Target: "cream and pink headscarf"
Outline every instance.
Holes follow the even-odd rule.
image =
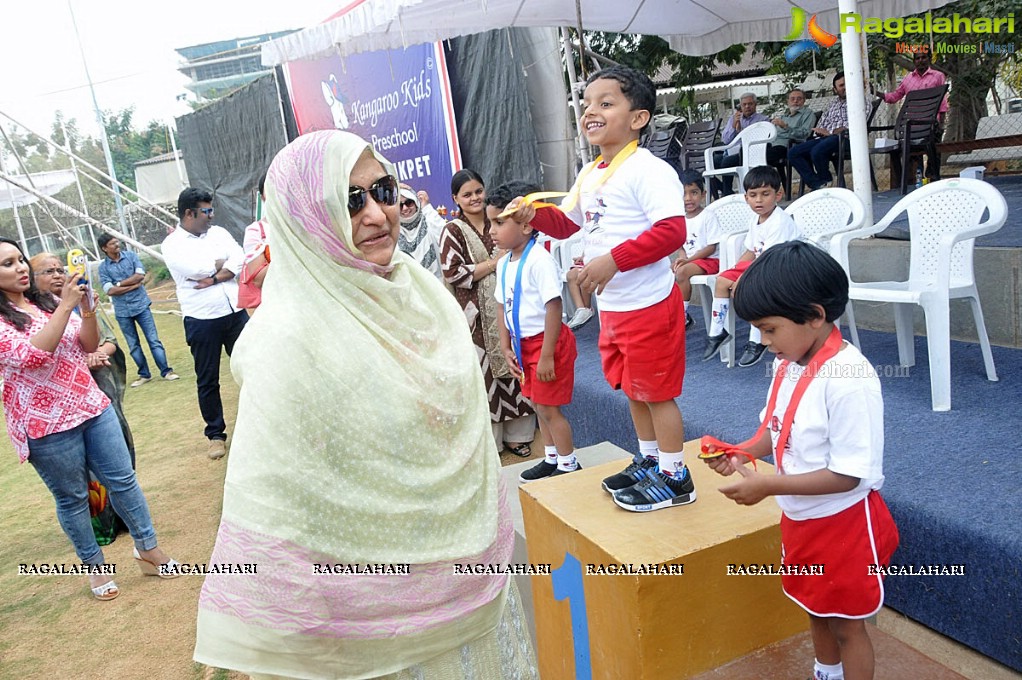
[[[347,202],[349,178],[356,161],[370,147],[357,136],[338,130],[305,134],[282,150],[271,164],[266,183],[271,263],[263,287],[263,303],[235,346],[230,366],[242,389],[225,484],[223,515],[211,563],[257,563],[258,575],[208,575],[200,599],[195,660],[212,665],[251,672],[298,677],[366,678],[394,672],[478,637],[497,626],[507,578],[453,575],[453,562],[505,563],[509,558],[513,531],[502,494],[483,380],[461,309],[438,280],[398,250],[386,268],[365,261],[353,244]],[[345,576],[317,574],[315,564],[411,564],[408,576]],[[394,167],[377,155],[387,173]]]

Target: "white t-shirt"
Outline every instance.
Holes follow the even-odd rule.
[[[818,375],[810,383],[799,403],[782,460],[783,474],[803,474],[823,469],[858,478],[860,483],[851,491],[821,495],[779,495],[774,498],[785,514],[793,520],[812,519],[834,515],[866,497],[870,490],[879,490],[883,483],[883,456],[884,444],[883,401],[880,382],[872,365],[852,344],[846,344],[841,350],[821,367]],[[788,378],[782,381],[773,416],[768,424],[771,433],[772,451],[776,446],[787,407],[798,379],[806,367],[791,363],[788,368]],[[773,370],[778,371],[781,361],[774,359]],[[765,407],[759,416],[764,417]]]
[[[676,172],[670,165],[652,155],[647,149],[639,148],[622,163],[606,183],[599,184],[607,170],[595,167],[583,177],[579,200],[573,209],[566,212],[569,219],[581,226],[584,236],[584,261],[588,263],[626,241],[636,238],[660,220],[683,215],[684,191]],[[600,310],[617,312],[642,309],[661,302],[672,292],[675,281],[668,256],[651,264],[615,274],[598,297]]]
[[[712,244],[719,244],[721,238],[719,221],[715,211],[704,210],[694,217],[686,217],[686,240],[684,247],[686,258],[691,258],[693,254]],[[719,245],[713,252],[708,258],[719,258]]]
[[[561,296],[561,281],[556,263],[542,244],[535,243],[524,263],[521,258],[510,261],[511,253],[506,254],[500,258],[496,266],[497,281],[494,296],[504,309],[505,319],[509,331],[514,332],[513,312],[514,288],[519,268],[522,268],[521,285],[522,296],[519,312],[519,321],[522,338],[528,338],[545,332],[546,303]]]
[[[767,249],[784,242],[800,238],[801,230],[790,216],[778,206],[773,211],[766,221],[760,224],[759,217],[755,216],[744,241],[745,250],[754,252],[757,258]]]
[[[176,284],[179,306],[184,316],[200,319],[215,319],[237,312],[238,285],[237,276],[223,282],[200,289],[195,288],[197,281],[215,275],[217,260],[224,260],[223,268],[237,275],[241,270],[244,260],[244,251],[231,234],[223,228],[213,225],[200,236],[195,236],[179,225],[163,240],[162,253],[169,271]]]

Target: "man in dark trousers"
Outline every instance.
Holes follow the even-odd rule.
[[[163,241],[162,252],[177,288],[177,294],[184,320],[185,336],[194,360],[200,411],[206,424],[205,434],[209,441],[207,455],[214,460],[226,455],[226,430],[219,384],[221,351],[225,349],[229,356],[248,318],[247,313],[237,307],[238,286],[236,276],[243,264],[243,250],[233,236],[223,228],[212,225],[214,210],[212,206],[213,196],[206,191],[190,187],[181,192],[178,203],[179,226]]]

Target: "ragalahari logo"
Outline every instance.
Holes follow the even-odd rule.
[[[819,27],[816,14],[812,15],[808,22],[809,39],[800,39],[806,27],[806,11],[799,7],[795,6],[791,8],[792,16],[792,30],[784,40],[797,40],[786,48],[784,53],[787,62],[791,63],[805,52],[811,51],[820,52],[820,47],[829,48],[837,42],[837,37]]]

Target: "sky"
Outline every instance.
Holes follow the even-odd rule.
[[[92,136],[99,132],[82,57],[83,51],[100,109],[117,112],[134,105],[134,125],[139,130],[151,120],[168,121],[191,111],[187,104],[176,99],[181,93],[195,98],[184,86],[188,79],[176,69],[184,60],[174,49],[205,43],[297,28],[319,23],[347,4],[346,0],[298,0],[280,3],[257,3],[234,0],[174,0],[164,3],[146,3],[111,0],[27,0],[9,4],[0,23],[0,63],[2,67],[0,111],[30,129],[46,135],[58,109],[68,118],[76,118],[81,132]],[[81,39],[81,50],[72,23],[72,9]],[[8,131],[12,122],[0,115],[0,124]]]

